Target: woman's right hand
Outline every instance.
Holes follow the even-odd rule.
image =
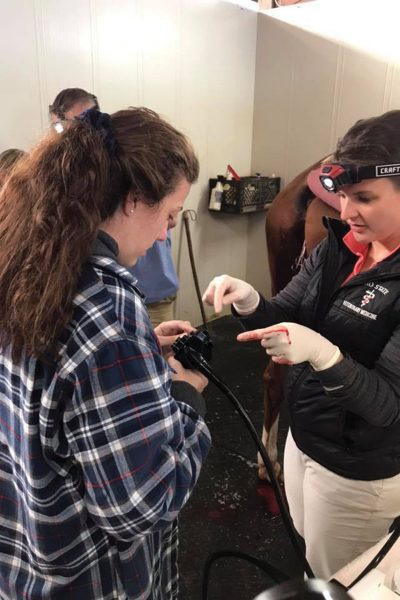
[[[216,313],[220,313],[223,307],[232,304],[239,314],[251,314],[257,307],[259,303],[260,297],[257,291],[249,284],[242,280],[224,274],[216,277],[210,282],[202,298],[206,304],[213,305]]]
[[[203,374],[196,370],[188,369],[184,368],[180,362],[172,356],[167,359],[169,364],[172,368],[174,372],[171,373],[171,379],[174,381],[184,381],[190,384],[201,394],[205,388],[208,384],[208,380]]]

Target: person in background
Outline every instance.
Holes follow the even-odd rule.
[[[4,184],[5,180],[11,173],[13,168],[18,160],[26,154],[24,150],[17,149],[11,148],[13,149],[8,149],[0,153],[0,189]]]
[[[171,246],[171,235],[168,230],[167,239],[160,241],[156,241],[143,257],[139,258],[135,266],[131,268],[132,274],[137,278],[141,290],[145,297],[145,302],[154,328],[164,322],[174,320],[174,304],[179,286],[179,282],[172,255]],[[86,110],[93,107],[99,109],[99,104],[96,96],[80,88],[68,88],[61,91],[49,107],[49,117],[52,127],[57,131],[62,131],[68,121],[72,120]],[[170,219],[168,229],[175,227],[177,223],[175,219]]]
[[[269,301],[265,300],[247,282],[225,275],[216,277],[207,288],[203,298],[219,312],[223,305],[232,304],[234,313],[247,331],[238,335],[238,341],[261,340],[261,345],[275,362],[287,365],[286,394],[289,408],[290,428],[286,444],[284,463],[285,485],[290,510],[296,529],[305,539],[307,558],[316,576],[326,579],[384,537],[400,511],[400,134],[400,109],[359,121],[339,140],[331,165],[321,165],[318,181],[332,194],[337,193],[341,207],[340,220],[327,219],[327,239],[319,245],[285,289]]]
[[[84,111],[91,108],[95,108],[99,109],[99,105],[96,96],[80,88],[66,88],[59,92],[50,106],[49,104],[49,117],[50,123],[56,132],[61,133],[64,129],[66,123],[71,122]]]
[[[179,286],[178,276],[176,272],[172,256],[171,245],[171,235],[169,230],[176,226],[177,220],[171,217],[168,223],[168,231],[166,241],[156,241],[153,245],[147,252],[145,256],[140,258],[131,270],[132,274],[137,278],[139,285],[145,296],[145,301],[153,326],[159,325],[166,321],[174,320],[174,304]]]
[[[185,369],[173,356],[166,361],[156,332],[152,327],[135,280],[128,269],[158,240],[166,239],[169,217],[176,219],[198,174],[198,161],[187,138],[151,110],[140,108],[119,111],[110,116],[92,107],[57,135],[49,134],[15,168],[2,192],[0,207],[0,465],[0,597],[15,600],[69,600],[73,597],[89,600],[176,600],[178,596],[177,550],[177,516],[193,490],[210,445],[210,434],[200,413],[205,406],[201,393],[208,382],[199,372]],[[163,336],[179,334],[174,321],[170,329],[164,323]]]

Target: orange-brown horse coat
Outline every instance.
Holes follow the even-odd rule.
[[[320,160],[296,176],[275,198],[267,213],[265,226],[272,295],[276,294],[283,289],[299,269],[301,257],[309,254],[326,235],[326,230],[322,222],[322,216],[332,216],[337,218],[339,213],[320,199],[313,196],[307,185],[307,177],[309,172],[319,167],[322,161]],[[275,470],[276,474],[282,478],[282,470],[277,458],[277,438],[280,407],[283,399],[283,367],[271,361],[266,368],[263,375],[264,385],[264,422],[262,439]],[[259,454],[258,459],[259,468],[258,472],[260,479],[268,479],[266,470]]]

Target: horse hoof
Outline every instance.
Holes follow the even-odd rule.
[[[258,468],[258,478],[263,481],[268,480],[269,480],[269,478],[265,466],[261,465],[259,465]]]

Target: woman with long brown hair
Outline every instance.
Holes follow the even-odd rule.
[[[152,111],[140,108],[120,111],[110,116],[91,108],[59,135],[50,135],[18,163],[0,197],[0,487],[0,598],[70,600],[71,595],[88,600],[169,599],[177,598],[176,517],[195,485],[210,444],[208,429],[200,415],[205,378],[195,371],[187,371],[173,357],[165,360],[156,334],[173,335],[193,329],[181,322],[168,323],[153,331],[137,283],[127,269],[158,239],[166,239],[168,218],[177,216],[198,173],[198,161],[187,139]]]

